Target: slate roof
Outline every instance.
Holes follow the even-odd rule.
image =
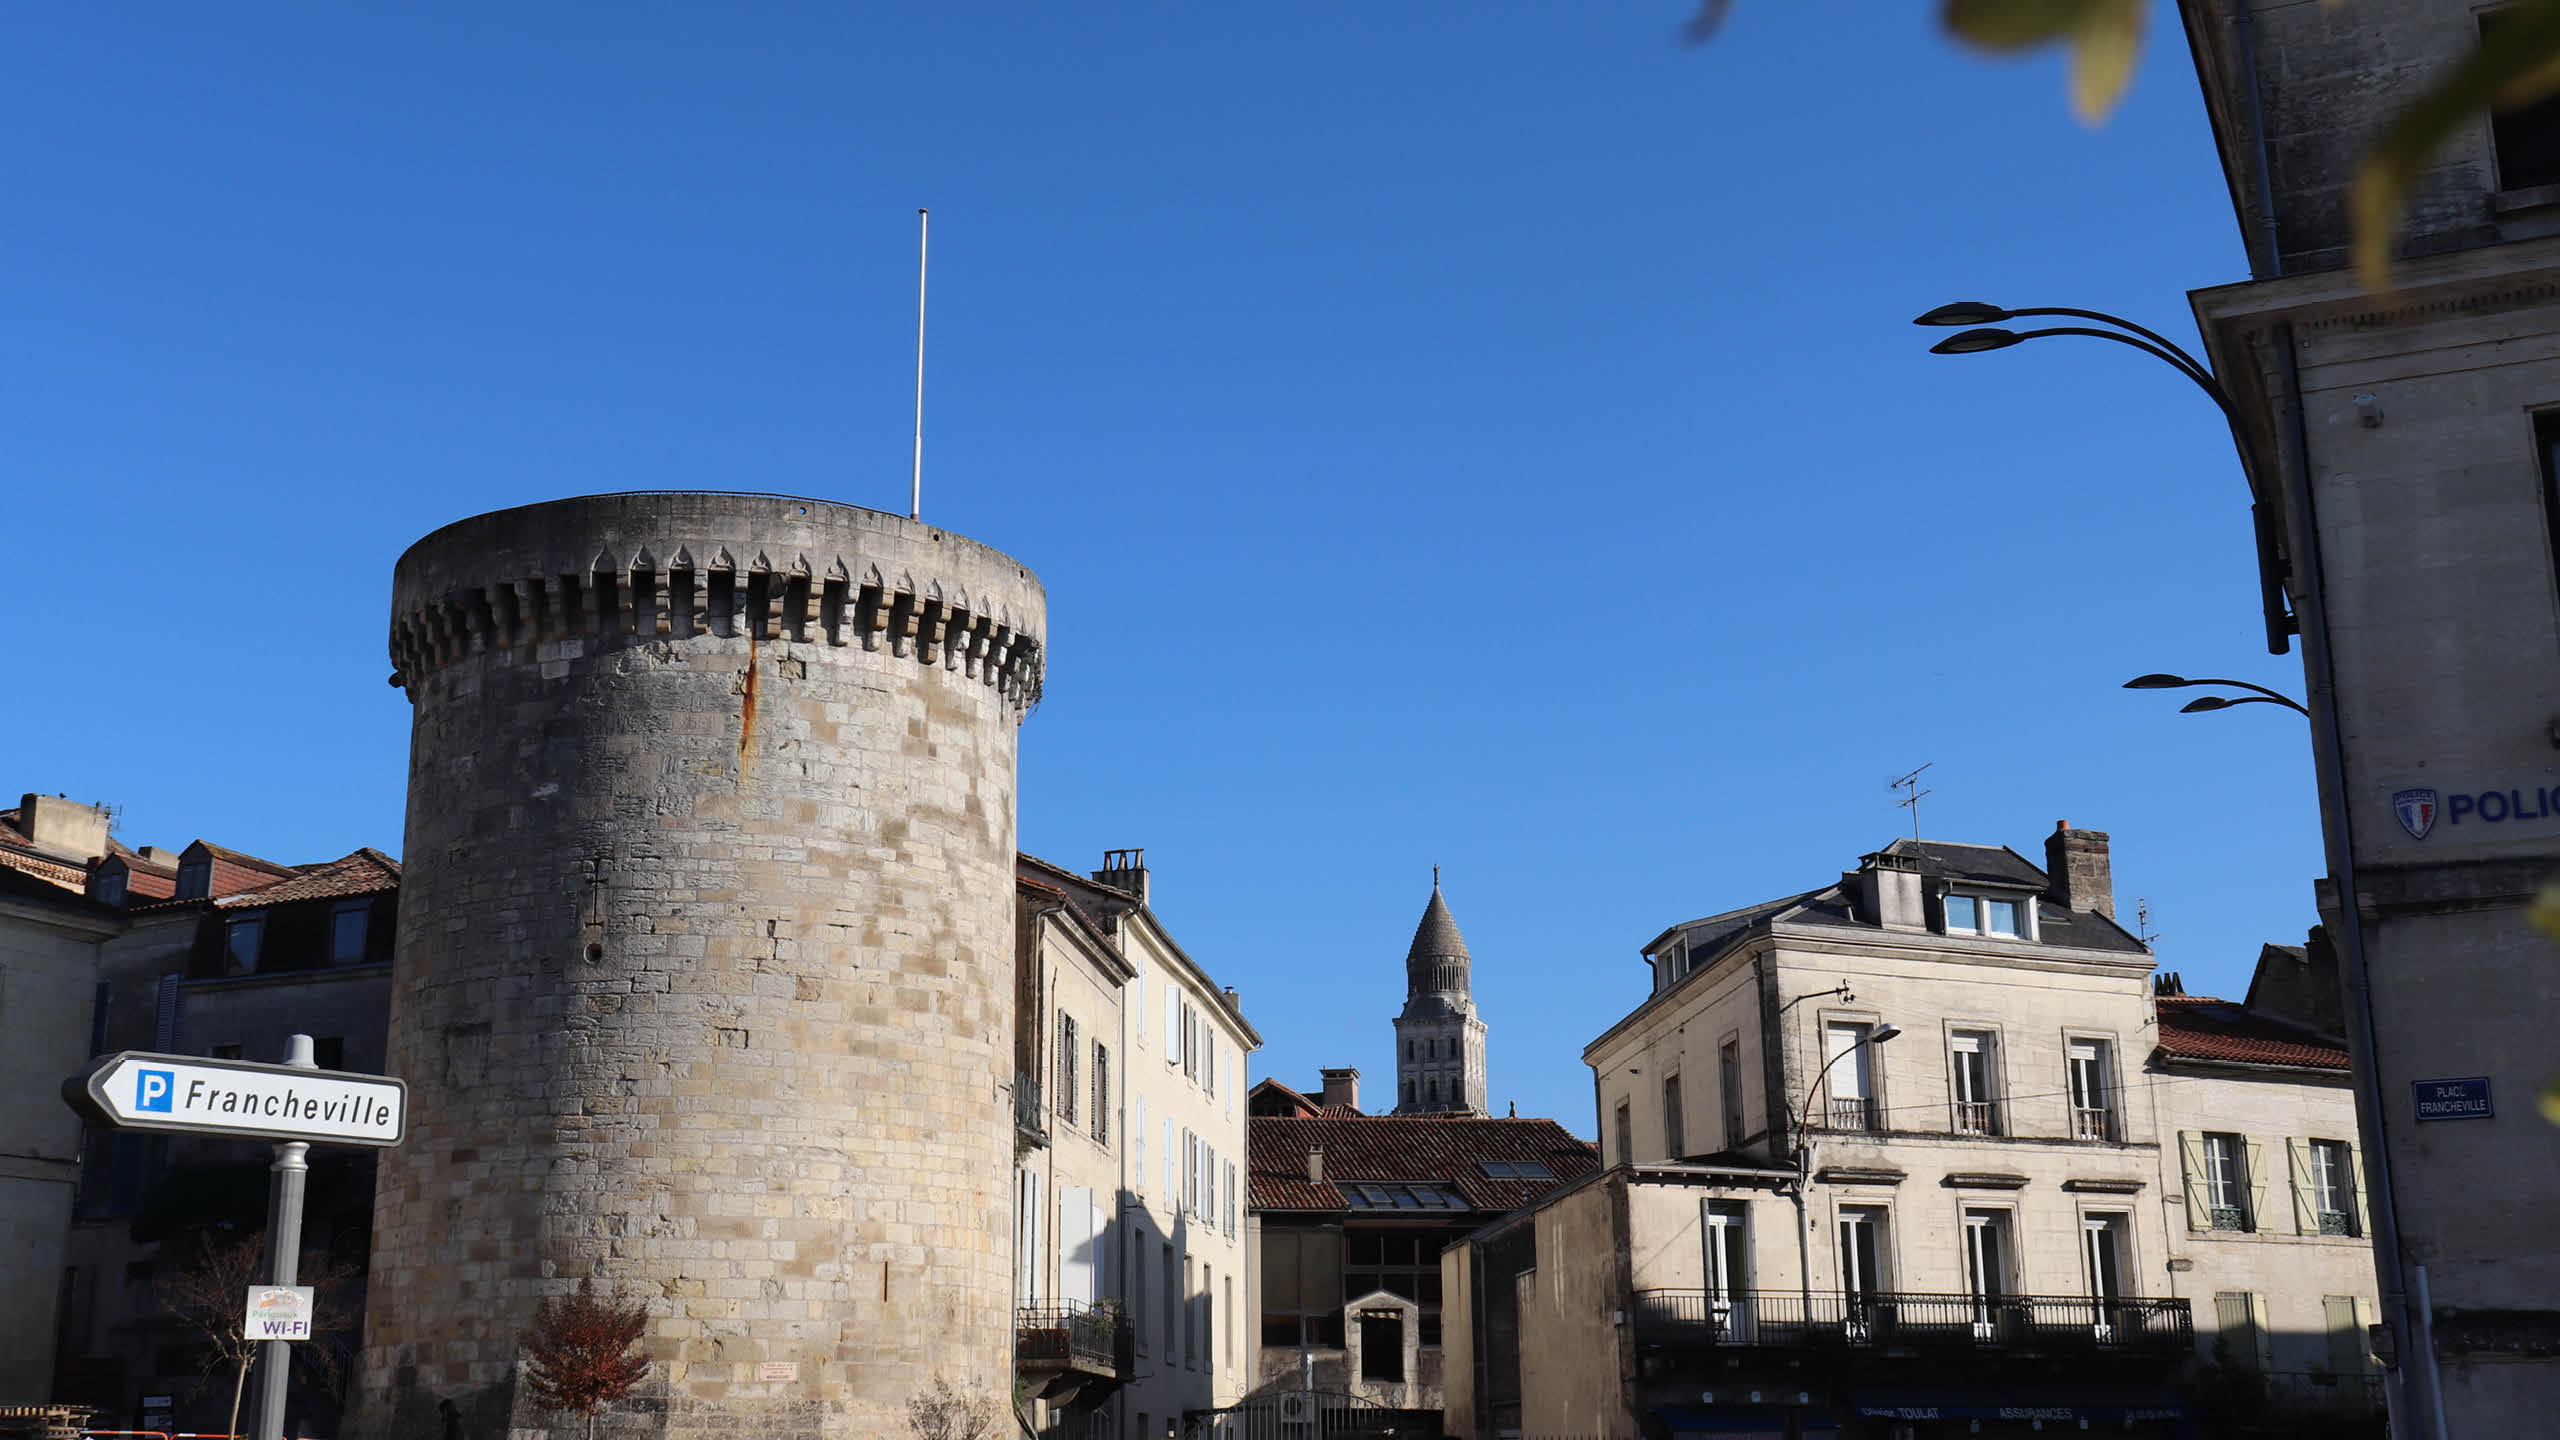
[[[1858,915],[1843,885],[1836,883],[1818,889],[1686,922],[1670,928],[1643,948],[1649,953],[1677,933],[1686,932],[1691,956],[1712,956],[1751,928],[1769,921],[1875,929]],[[1898,839],[1885,846],[1885,852],[1917,859],[1922,874],[1950,881],[2041,892],[2048,881],[2045,872],[2009,847]],[[2092,912],[2074,912],[2042,898],[2040,893],[2034,898],[2040,943],[2139,954],[2144,948],[2139,939],[2107,918]]]
[[[1506,1213],[1598,1168],[1597,1149],[1548,1119],[1431,1116],[1354,1116],[1328,1114],[1318,1118],[1251,1117],[1248,1144],[1251,1206],[1260,1211],[1340,1211],[1348,1208],[1335,1182],[1429,1182],[1453,1187],[1478,1212]],[[1486,1162],[1545,1163],[1553,1180],[1492,1180],[1477,1167]],[[1323,1145],[1325,1182],[1307,1179],[1307,1147]]]
[[[2156,995],[2158,1056],[2173,1060],[2276,1065],[2345,1072],[2351,1064],[2343,1040],[2212,996]]]
[[[304,867],[297,873],[264,886],[220,897],[215,903],[218,909],[254,908],[312,900],[350,898],[396,890],[400,879],[400,864],[381,851],[365,847],[337,860]]]
[[[2005,846],[1988,846],[1954,842],[1897,839],[1886,847],[1886,853],[1913,857],[1920,861],[1922,874],[2042,890],[2047,882],[2046,872]]]

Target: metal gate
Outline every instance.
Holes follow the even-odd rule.
[[[1228,1408],[1185,1415],[1181,1434],[1184,1440],[1438,1440],[1439,1426],[1415,1412],[1390,1408],[1345,1392],[1296,1389],[1263,1392]]]

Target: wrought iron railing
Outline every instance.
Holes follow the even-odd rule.
[[[1833,1097],[1827,1101],[1826,1114],[1827,1128],[1836,1131],[1862,1131],[1875,1129],[1875,1110],[1871,1100],[1860,1097]]]
[[[1016,1364],[1020,1369],[1071,1369],[1101,1376],[1126,1378],[1134,1349],[1130,1319],[1114,1306],[1094,1307],[1074,1302],[1017,1309]]]
[[[1993,1135],[1998,1134],[1996,1109],[1992,1102],[1957,1101],[1955,1105],[1955,1128],[1958,1134]]]
[[[2324,1211],[2317,1214],[2318,1234],[2337,1236],[2354,1236],[2356,1232],[2352,1217],[2344,1212]]]
[[[1788,1348],[1843,1347],[1888,1349],[1941,1347],[2014,1350],[2096,1350],[2183,1355],[2194,1347],[2191,1311],[2185,1299],[2116,1298],[1880,1292],[1866,1295],[1759,1291],[1648,1290],[1635,1293],[1630,1317],[1639,1345]]]
[[[2331,1372],[2272,1372],[2253,1375],[2250,1380],[2263,1391],[2266,1409],[2276,1417],[2327,1417],[2341,1419],[2366,1419],[2382,1416],[2384,1408],[2380,1376],[2362,1373],[2339,1374]]]
[[[1042,1102],[1042,1087],[1037,1076],[1017,1071],[1013,1089],[1015,1118],[1018,1136],[1034,1145],[1046,1145],[1049,1134],[1046,1114]]]
[[[2073,1106],[2072,1111],[2073,1138],[2081,1140],[2107,1141],[2113,1138],[2110,1112],[2103,1107]]]

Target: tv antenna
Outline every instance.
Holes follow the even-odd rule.
[[[1921,787],[1919,783],[1920,776],[1935,763],[1927,762],[1914,770],[1889,782],[1889,790],[1900,792],[1908,791],[1895,804],[1910,811],[1915,842],[1920,838],[1919,821],[1919,801],[1935,791]]]
[[[2147,947],[2153,946],[2160,937],[2151,927],[2151,911],[2148,897],[2137,897],[2135,906],[2137,939]]]

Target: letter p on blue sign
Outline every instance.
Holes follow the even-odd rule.
[[[136,1107],[137,1111],[169,1113],[173,1108],[174,1073],[166,1070],[138,1069],[137,1074]]]

